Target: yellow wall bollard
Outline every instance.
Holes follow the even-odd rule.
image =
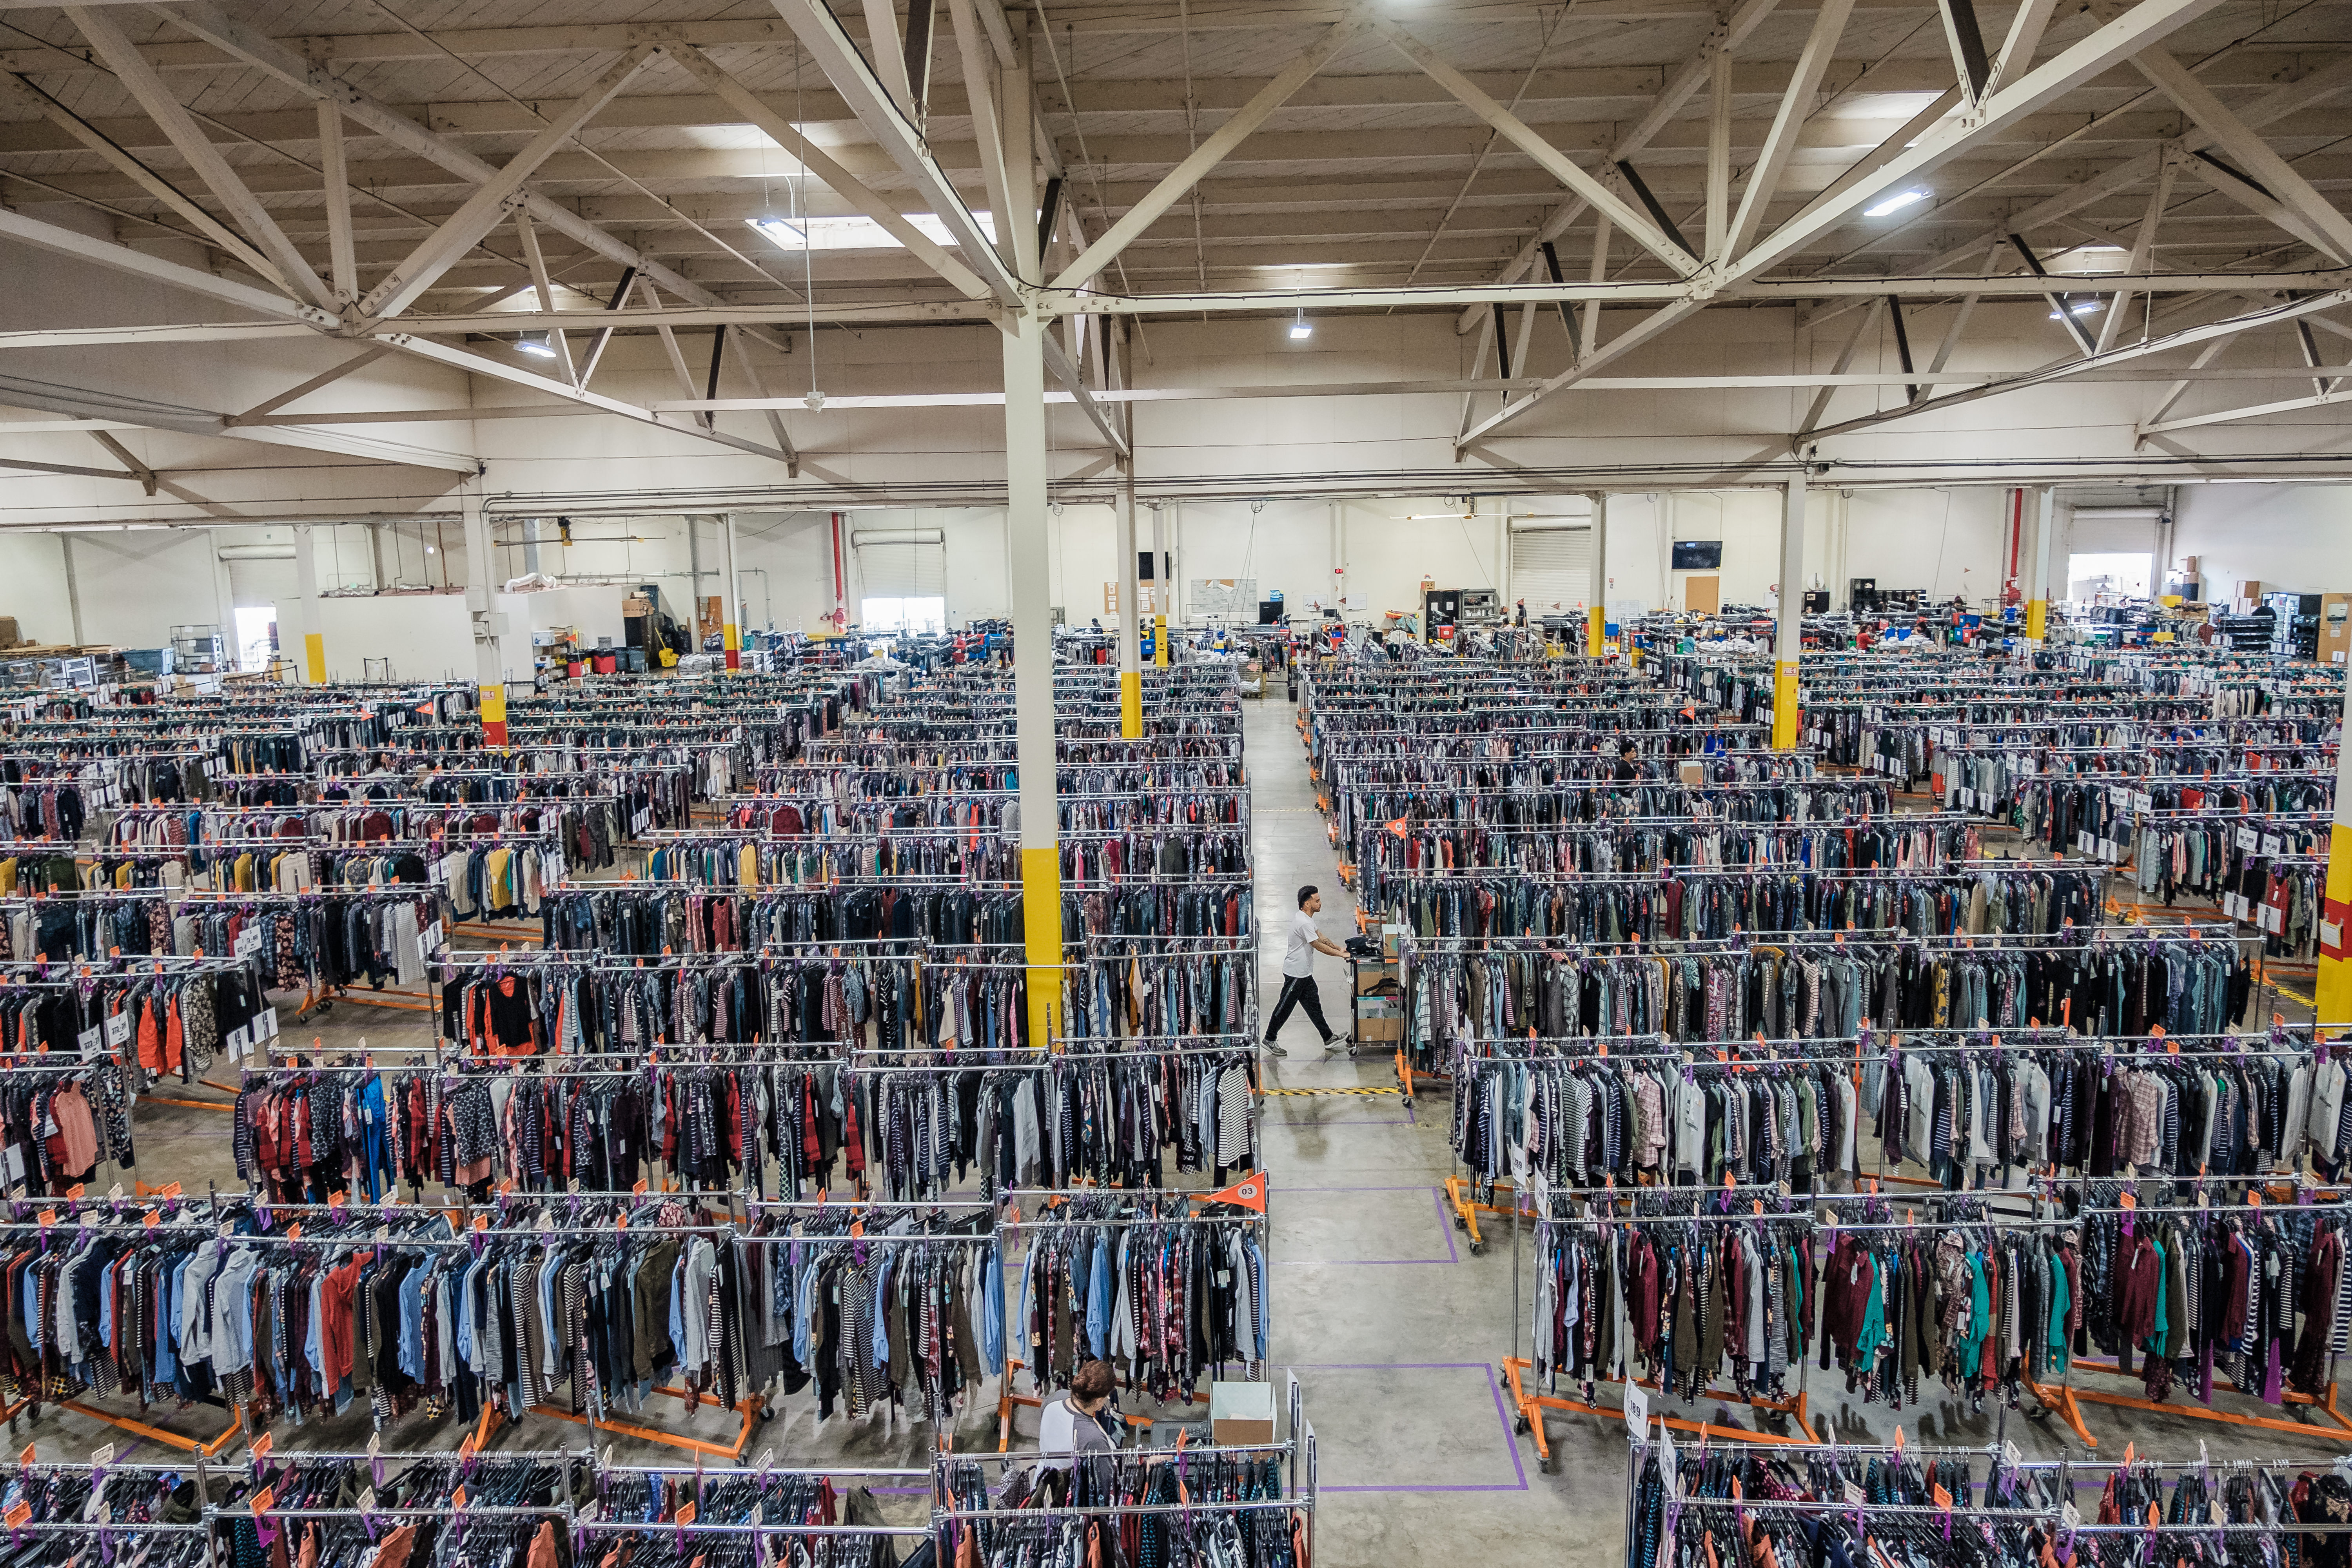
[[[2352,923],[2352,826],[2338,822],[2331,826],[2329,857],[2326,883],[2315,994],[2315,1020],[2323,1026],[2334,1026],[2352,1020],[2352,957],[2347,957],[2346,926]],[[2335,930],[2336,941],[2327,941],[2328,929]]]
[[[305,642],[310,683],[323,684],[327,679],[322,634],[311,633],[306,636]]]
[[[1793,750],[1797,745],[1799,731],[1799,662],[1794,659],[1776,659],[1772,718],[1772,745],[1775,750]]]
[[[1063,931],[1057,846],[1022,849],[1024,922],[1027,968],[1027,1007],[1030,1047],[1043,1050],[1057,1037],[1063,957]]]
[[[1587,653],[1590,658],[1599,658],[1605,653],[1606,635],[1605,611],[1602,606],[1596,605],[1588,608]]]
[[[1139,670],[1122,670],[1119,674],[1121,731],[1123,739],[1139,739],[1142,734],[1142,718]]]

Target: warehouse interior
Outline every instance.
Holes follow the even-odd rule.
[[[2352,1307],[2352,850],[2341,742],[2352,696],[2352,0],[0,0],[0,1417],[22,1449],[0,1515],[26,1563],[194,1568],[504,1567],[1297,1568],[1454,1557],[1643,1568],[2344,1563],[2352,1542],[2352,1415],[2336,1392]]]

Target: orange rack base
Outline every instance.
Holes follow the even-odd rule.
[[[733,1461],[740,1461],[765,1406],[764,1397],[756,1396],[738,1403],[733,1408],[740,1417],[740,1425],[731,1443],[696,1438],[623,1421],[603,1420],[535,1405],[530,1414],[593,1427],[597,1433],[618,1434],[661,1446]],[[506,1420],[493,1408],[486,1407],[475,1434],[478,1448]],[[656,1394],[683,1400],[688,1397],[687,1391],[665,1387],[655,1390]]]
[[[218,1455],[243,1433],[242,1420],[234,1415],[227,1429],[210,1440],[182,1436],[129,1417],[120,1416],[94,1408],[80,1400],[58,1401],[58,1407],[180,1451],[207,1458]]]
[[[2081,1406],[2084,1403],[2156,1413],[2189,1419],[2352,1443],[2352,1422],[2337,1408],[2335,1384],[2331,1383],[2323,1397],[2288,1391],[2282,1397],[2286,1405],[2311,1410],[2319,1419],[2307,1421],[2211,1408],[2196,1402],[2153,1401],[2145,1398],[2060,1385],[2044,1385],[2027,1381],[2026,1387],[2052,1412],[2061,1416],[2087,1447],[2097,1448],[2099,1440],[2089,1431]],[[2072,1370],[2104,1376],[2125,1377],[2115,1362],[2076,1358]]]
[[[1591,1405],[1560,1396],[1528,1392],[1527,1381],[1533,1369],[1528,1358],[1507,1358],[1502,1367],[1515,1409],[1517,1431],[1534,1437],[1542,1473],[1553,1473],[1554,1462],[1543,1425],[1542,1411],[1549,1410],[1622,1420],[1623,1408]],[[1801,1392],[1788,1401],[1749,1399],[1709,1390],[1701,1397],[1788,1415],[1804,1436],[1800,1437],[1719,1426],[1679,1416],[1659,1415],[1670,1429],[1762,1444],[1812,1444],[1820,1442],[1809,1422],[1806,1395]],[[1637,1380],[1639,1386],[1655,1390],[1655,1382]]]

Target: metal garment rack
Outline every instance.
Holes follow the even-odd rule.
[[[1214,1215],[1193,1215],[1191,1205],[1221,1202],[1219,1192],[1155,1188],[1009,1188],[998,1195],[1003,1210],[995,1223],[998,1234],[1114,1226],[1250,1226],[1258,1231],[1261,1256],[1272,1265],[1271,1183],[1262,1171],[1244,1181],[1256,1183],[1260,1208],[1228,1205],[1234,1212]],[[1145,1213],[1121,1215],[1045,1217],[1048,1212],[1081,1200],[1129,1201],[1149,1197],[1177,1200],[1185,1205],[1185,1214],[1162,1215]],[[1001,1378],[998,1409],[998,1453],[1009,1452],[1015,1410],[1021,1407],[1042,1408],[1042,1394],[1020,1394],[1013,1389],[1013,1373],[1027,1364],[1008,1352]],[[1261,1279],[1255,1303],[1261,1311],[1268,1310],[1271,1279]],[[1148,1430],[1154,1425],[1151,1417],[1122,1415],[1121,1419],[1129,1428]],[[1021,1199],[1037,1198],[1036,1217],[1024,1219]],[[1197,1402],[1192,1387],[1182,1390],[1181,1403],[1188,1407]]]
[[[1180,1462],[1186,1455],[1207,1459],[1249,1455],[1274,1455],[1287,1459],[1290,1497],[1247,1503],[1130,1504],[1102,1507],[1009,1510],[961,1508],[954,1501],[949,1475],[950,1466],[967,1462],[1003,1466],[1036,1464],[1039,1456],[1007,1452],[936,1453],[933,1458],[933,1522],[940,1561],[953,1561],[957,1536],[975,1521],[1073,1517],[1120,1517],[1182,1513],[1252,1512],[1283,1510],[1304,1514],[1308,1551],[1304,1561],[1313,1563],[1319,1483],[1318,1439],[1304,1410],[1301,1385],[1295,1373],[1286,1373],[1285,1403],[1289,1436],[1272,1444],[1121,1450],[1123,1457],[1137,1457],[1146,1453],[1169,1462]]]

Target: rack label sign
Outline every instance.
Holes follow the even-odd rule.
[[[105,1041],[109,1047],[118,1047],[128,1042],[131,1036],[131,1021],[128,1013],[116,1013],[109,1016],[105,1021]]]
[[[103,1050],[105,1043],[103,1031],[97,1026],[80,1032],[78,1037],[79,1048],[84,1055],[94,1055]]]
[[[1638,1384],[1629,1380],[1623,1386],[1623,1418],[1629,1433],[1638,1440],[1645,1436],[1648,1415],[1648,1403],[1646,1394]]]

